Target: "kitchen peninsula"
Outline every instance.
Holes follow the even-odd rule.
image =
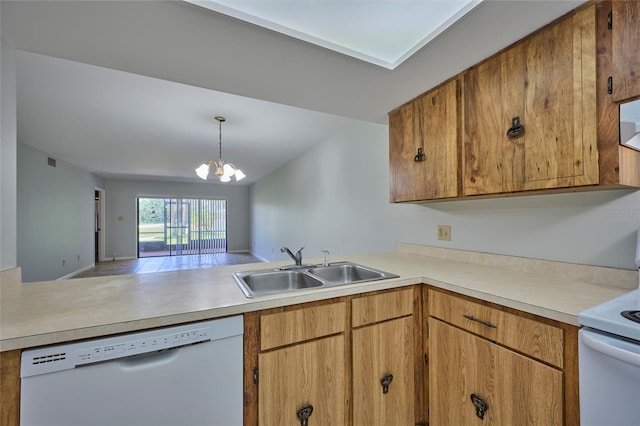
[[[504,307],[507,313],[520,312],[526,317],[536,317],[559,324],[577,332],[577,315],[580,311],[626,293],[637,286],[637,272],[633,271],[438,248],[400,243],[394,253],[353,255],[334,260],[346,260],[398,274],[398,278],[336,287],[305,290],[250,299],[245,297],[232,278],[232,273],[239,270],[264,269],[265,264],[258,264],[146,274],[29,283],[9,282],[10,271],[4,272],[2,285],[0,342],[3,358],[3,386],[10,377],[4,369],[13,364],[6,361],[19,355],[22,349],[168,326],[239,314],[250,314],[271,309],[352,297],[365,293],[377,294],[396,289],[414,288],[420,296],[423,312],[414,311],[416,318],[425,317],[417,324],[424,324],[429,313],[427,290],[443,291],[448,296],[457,295],[496,307]],[[3,406],[7,407],[7,393],[3,391]],[[576,342],[568,342],[564,344],[575,349]],[[283,266],[285,262],[271,264],[275,267]]]

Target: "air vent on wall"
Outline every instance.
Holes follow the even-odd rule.
[[[54,167],[56,167],[56,160],[50,157],[48,157],[48,165]]]

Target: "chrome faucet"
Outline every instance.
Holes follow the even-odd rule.
[[[329,250],[323,249],[322,250],[322,251],[324,255],[324,259],[323,266],[329,266],[328,257],[329,253],[330,254]]]
[[[295,256],[287,247],[283,247],[279,250],[284,253],[285,252],[295,261],[295,265],[297,266],[301,266],[302,264],[302,250],[304,249],[304,245],[296,252]]]

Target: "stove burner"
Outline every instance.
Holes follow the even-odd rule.
[[[623,317],[632,321],[640,323],[640,311],[636,310],[633,311],[629,310],[627,311],[622,311],[621,314]]]

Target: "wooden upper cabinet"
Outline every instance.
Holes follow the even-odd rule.
[[[617,0],[612,2],[613,74],[613,100],[617,102],[640,97],[640,0]]]
[[[428,200],[458,197],[458,80],[453,80],[423,95],[389,114],[390,185],[391,201],[398,202]],[[424,154],[423,161],[416,161],[419,149]]]
[[[490,59],[467,72],[464,78],[464,129],[463,186],[465,195],[472,195],[511,192],[521,189],[518,182],[522,180],[522,160],[524,147],[521,139],[511,140],[506,137],[506,132],[513,118],[518,117],[524,120],[524,90],[525,66],[522,46],[516,46]]]
[[[464,195],[479,195],[598,184],[598,156],[596,130],[596,44],[595,7],[592,6],[541,30],[514,46],[466,72],[464,78],[464,124],[463,189]],[[518,122],[524,129],[521,135],[508,135],[508,130]]]

